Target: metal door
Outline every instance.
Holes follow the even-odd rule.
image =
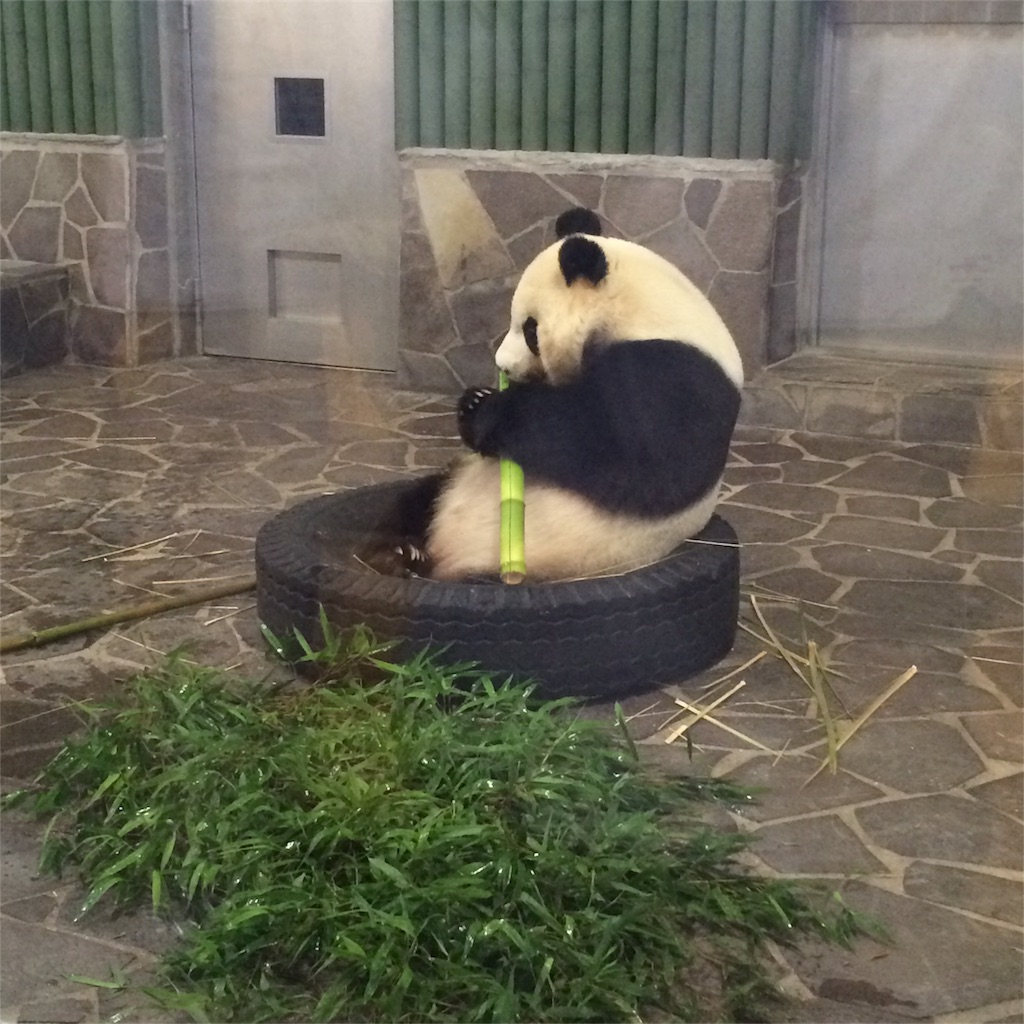
[[[826,37],[824,131],[826,143],[817,328],[822,343],[986,361],[1019,357],[1022,340],[1022,195],[1024,191],[1021,28],[1019,24],[900,24],[840,23]],[[873,4],[854,8],[870,18]]]
[[[208,353],[386,370],[396,368],[398,321],[399,181],[394,139],[393,30],[391,0],[203,0],[190,6],[204,352]]]

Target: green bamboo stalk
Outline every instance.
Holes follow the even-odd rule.
[[[246,592],[255,588],[256,578],[251,576],[231,583],[141,603],[73,622],[61,624],[40,630],[7,638],[0,641],[0,652],[5,653],[29,647],[40,646],[69,636],[151,616],[166,611]]]
[[[526,575],[524,527],[525,523],[524,478],[522,468],[514,461],[502,457],[500,461],[501,493],[500,500],[500,574],[502,582],[509,584],[520,584]],[[505,372],[499,372],[499,389],[504,390],[509,386]]]

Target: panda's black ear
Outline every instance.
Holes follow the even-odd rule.
[[[602,232],[601,221],[595,212],[583,207],[574,207],[562,213],[555,222],[556,238],[561,239],[573,234],[583,234],[600,236]]]
[[[559,265],[567,285],[571,286],[576,279],[582,278],[596,286],[606,275],[608,267],[604,252],[599,244],[586,236],[577,234],[569,237],[563,242],[559,251]]]

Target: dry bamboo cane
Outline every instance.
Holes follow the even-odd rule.
[[[29,647],[40,646],[56,640],[81,633],[147,617],[166,611],[246,592],[255,588],[256,580],[254,575],[234,583],[141,603],[73,622],[62,624],[0,640],[0,653],[5,653]]]
[[[500,463],[501,492],[500,497],[500,576],[503,583],[518,584],[524,580],[526,573],[524,528],[525,524],[524,477],[521,466],[509,459],[501,458]],[[508,379],[504,372],[499,372],[499,388],[504,391],[508,386]]]

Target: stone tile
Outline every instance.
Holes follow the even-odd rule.
[[[62,990],[82,992],[80,988],[67,981],[55,982],[54,975],[64,979],[70,974],[101,978],[108,977],[112,966],[121,969],[129,965],[136,955],[125,951],[119,951],[85,936],[52,930],[7,918],[0,918],[0,934],[3,940],[5,965],[2,1003],[4,1008],[28,1004],[45,994],[60,995]]]
[[[730,501],[734,503],[795,513],[803,513],[818,515],[834,512],[837,506],[838,498],[834,493],[824,488],[778,483],[751,483],[732,495]]]
[[[1024,534],[1017,530],[977,529],[961,528],[955,531],[954,545],[957,550],[976,554],[992,555],[1001,558],[1020,559],[1024,553]]]
[[[38,149],[13,149],[2,153],[2,172],[4,180],[4,187],[0,196],[0,224],[6,231],[13,222],[15,217],[25,206],[31,197],[33,186],[41,156]]]
[[[966,630],[996,629],[1021,625],[1021,605],[998,593],[983,587],[938,582],[857,580],[844,597],[844,607],[862,611],[904,622],[918,622],[946,628]]]
[[[76,183],[78,176],[78,159],[76,153],[48,152],[42,154],[33,189],[33,199],[46,202],[61,202]]]
[[[755,386],[747,386],[743,391],[739,420],[740,425],[771,426],[786,429],[801,428],[804,424],[804,414],[807,395],[806,390],[801,387],[792,387],[780,390]]]
[[[1021,883],[981,872],[916,862],[906,870],[904,877],[904,891],[908,896],[915,897],[940,905],[967,910],[982,916],[1018,925],[1024,922],[1024,887]]]
[[[644,240],[644,245],[679,267],[702,292],[707,293],[718,270],[718,266],[700,235],[692,225],[682,220],[677,220],[654,232]]]
[[[128,308],[128,287],[129,243],[127,231],[122,228],[101,225],[87,229],[85,236],[88,265],[88,278],[91,291],[100,305],[122,309]]]
[[[721,192],[723,183],[721,179],[703,178],[697,178],[688,185],[685,194],[685,207],[687,215],[690,221],[700,228],[706,228],[710,220],[716,202]]]
[[[967,797],[939,793],[931,795],[887,802],[859,808],[855,812],[860,825],[878,847],[904,856],[1017,870],[1021,861],[1021,836],[1019,824],[987,806]]]
[[[78,310],[72,321],[72,348],[75,355],[84,362],[103,365],[124,365],[127,361],[127,323],[125,314],[118,311],[84,306]]]
[[[493,362],[489,347],[495,345],[509,329],[509,308],[514,287],[512,283],[488,281],[469,285],[453,295],[450,300],[450,307],[459,337],[473,339]]]
[[[769,511],[737,505],[727,501],[721,508],[725,516],[735,529],[742,545],[748,542],[759,544],[789,542],[806,535],[813,529],[814,525],[803,520]]]
[[[987,560],[976,566],[973,574],[984,583],[1000,593],[1019,602],[1024,598],[1024,567],[1019,560]]]
[[[971,795],[1002,812],[1020,819],[1024,818],[1024,775],[1019,773],[971,787],[969,791]]]
[[[977,715],[965,716],[962,720],[964,727],[987,757],[1018,763],[1024,762],[1024,721],[1019,713],[1004,711]]]
[[[609,174],[605,182],[603,210],[606,215],[622,232],[626,238],[638,239],[676,219],[683,208],[684,180],[677,178],[652,178]]]
[[[750,542],[745,542],[741,549],[741,571],[745,579],[767,571],[792,566],[800,560],[799,554],[787,545]],[[726,513],[726,518],[732,523],[733,517],[731,510]]]
[[[548,174],[547,179],[553,186],[570,194],[575,204],[590,209],[597,209],[600,203],[603,184],[603,180],[600,176],[593,174]]]
[[[961,445],[979,445],[982,441],[978,404],[973,398],[960,398],[944,395],[911,394],[904,397],[901,404],[900,439],[909,442],[931,442]]]
[[[8,241],[18,259],[51,264],[57,262],[61,233],[61,211],[59,206],[34,206],[24,208],[16,218],[8,232]]]
[[[812,431],[833,434],[874,437],[889,439],[896,437],[896,410],[893,396],[885,392],[864,389],[838,388],[817,385],[809,389],[805,427]]]
[[[852,907],[885,923],[892,940],[884,945],[868,940],[859,940],[851,951],[819,946],[794,953],[789,959],[814,993],[836,997],[857,992],[879,1006],[925,1018],[948,1012],[975,1011],[977,1007],[1020,998],[1020,957],[1017,938],[1004,928],[979,922],[921,900],[897,895],[856,881],[843,888],[843,899]]]
[[[833,435],[821,435],[797,431],[790,435],[789,440],[798,446],[808,455],[825,460],[847,462],[879,455],[879,453],[896,452],[903,454],[903,449],[894,442]]]
[[[931,559],[892,551],[848,544],[830,544],[811,548],[810,553],[820,567],[827,572],[853,578],[888,580],[924,580],[958,582],[965,576],[963,568]]]
[[[727,776],[731,781],[764,793],[763,798],[743,807],[742,816],[759,822],[792,817],[818,811],[854,805],[882,797],[882,791],[840,769],[835,775],[823,772],[807,785],[807,780],[817,766],[816,761],[809,758],[788,756],[777,760],[772,754],[750,760]]]
[[[822,484],[829,483],[848,468],[843,464],[832,462],[809,460],[785,462],[782,466],[782,482],[789,484]]]
[[[543,218],[555,218],[566,209],[566,199],[539,175],[529,172],[471,170],[464,172],[467,179],[503,238],[515,236]]]
[[[844,766],[855,774],[909,794],[945,791],[960,785],[979,774],[986,767],[954,727],[932,721],[898,721],[872,720],[859,730],[854,738],[844,746],[840,756]]]
[[[885,865],[868,851],[849,827],[834,815],[822,815],[779,824],[767,824],[757,830],[756,855],[774,869],[784,874],[829,875],[888,875]]]
[[[774,225],[774,181],[741,181],[735,180],[726,183],[711,215],[706,232],[707,244],[721,267],[727,270],[760,272],[768,266]]]
[[[832,485],[844,489],[870,491],[882,493],[944,498],[950,496],[952,492],[948,474],[933,467],[923,466],[901,459],[883,455],[869,457],[864,463],[851,469],[834,480]]]
[[[873,722],[889,719],[928,718],[940,713],[955,713],[999,710],[1002,706],[997,696],[961,675],[919,671],[871,715]],[[854,674],[855,680],[833,679],[833,689],[849,710],[858,713],[868,708],[903,671],[915,663],[909,658],[899,670],[893,668],[887,670],[859,665],[841,669],[847,674]]]
[[[1019,507],[1024,503],[1024,488],[1022,488],[1022,477],[1018,474],[993,475],[980,476],[965,476],[960,483],[965,497],[975,501]]]
[[[1019,401],[1003,401],[988,399],[981,404],[981,423],[982,443],[991,448],[1019,451],[1024,441],[1024,405]]]
[[[766,328],[766,300],[769,282],[767,272],[720,270],[715,275],[707,294],[709,299],[731,332],[743,360],[745,375],[752,376],[764,363]]]
[[[988,504],[955,497],[933,501],[927,504],[924,514],[927,520],[937,526],[949,527],[992,528],[1020,526],[1022,513],[1020,508]]]
[[[80,228],[90,227],[98,223],[99,217],[88,196],[82,187],[77,187],[67,200],[64,206],[65,215],[70,223]]]
[[[841,580],[809,568],[787,568],[782,570],[760,575],[757,583],[769,590],[797,599],[818,602],[827,602],[841,585]]]
[[[816,535],[815,540],[854,544],[900,551],[933,552],[946,536],[945,530],[909,524],[879,521],[870,517],[835,515],[830,518]]]
[[[901,519],[916,523],[921,520],[921,503],[919,499],[914,498],[887,496],[859,495],[846,498],[846,511],[852,515],[888,519]],[[929,516],[934,525],[950,525],[936,522]]]
[[[92,1007],[89,1001],[85,999],[68,997],[37,1000],[23,1006],[17,1017],[18,1024],[32,1024],[37,1021],[41,1024],[80,1024],[92,1015]]]
[[[126,184],[126,159],[119,154],[83,153],[81,157],[81,176],[87,192],[102,221],[110,223],[124,223],[127,217]]]
[[[800,461],[803,457],[803,453],[798,449],[786,444],[767,442],[758,442],[748,443],[734,440],[731,449],[732,454],[740,457],[747,462],[756,465],[776,465],[794,461]]]

